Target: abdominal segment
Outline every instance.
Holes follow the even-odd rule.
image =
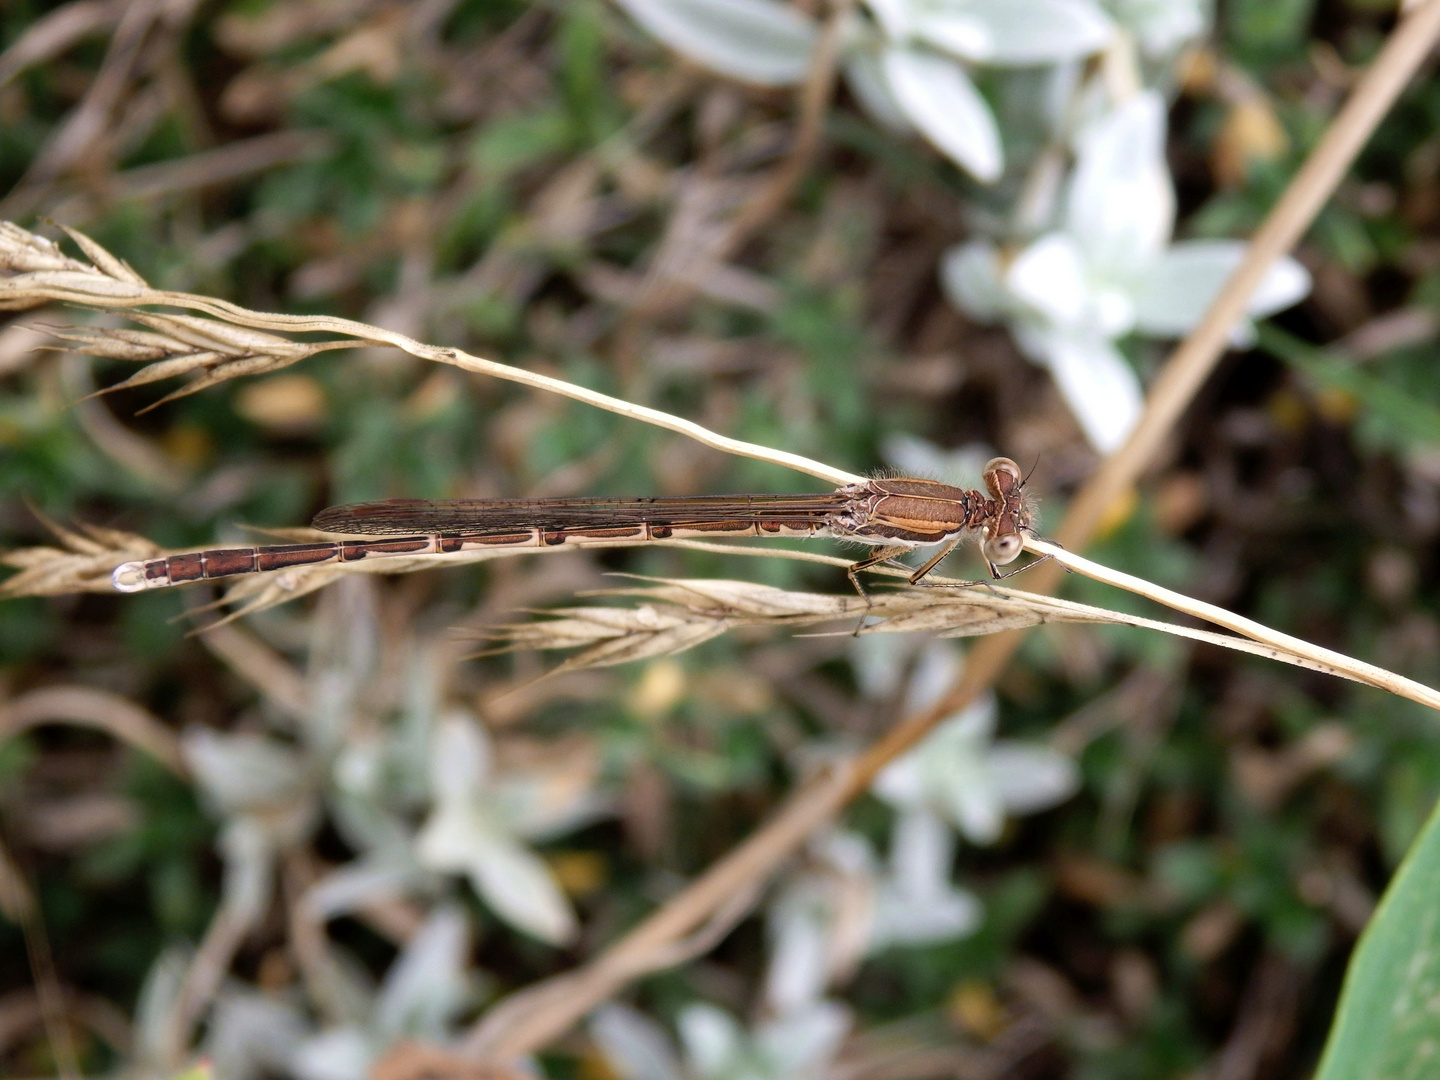
[[[412,555],[449,554],[463,551],[597,545],[676,538],[701,538],[717,536],[809,536],[829,530],[812,519],[756,518],[702,522],[639,522],[611,526],[562,529],[531,528],[480,535],[435,534],[379,539],[215,549],[123,564],[111,576],[117,590],[129,592],[252,573],[270,572],[302,566]]]

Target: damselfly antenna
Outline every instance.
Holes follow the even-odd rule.
[[[1031,469],[1025,475],[1020,484],[1020,488],[1024,488],[1038,466],[1040,460],[1043,452],[1038,452]]]

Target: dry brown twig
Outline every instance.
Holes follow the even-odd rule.
[[[74,0],[35,20],[0,56],[0,87],[30,68],[51,61],[87,37],[109,29],[121,19],[126,4],[123,0]]]
[[[542,389],[671,430],[723,451],[782,464],[839,486],[861,478],[816,461],[718,435],[681,418],[448,348],[426,345],[399,334],[340,318],[258,314],[213,298],[150,289],[132,270],[77,233],[71,235],[95,265],[68,259],[51,242],[0,223],[0,268],[12,272],[0,281],[0,307],[27,307],[58,300],[115,310],[159,305],[205,314],[219,323],[148,314],[152,330],[184,344],[189,351],[158,360],[170,374],[199,370],[204,385],[293,362],[296,351],[388,344],[418,357]],[[491,1014],[505,1023],[482,1021],[465,1041],[465,1054],[473,1059],[508,1060],[541,1048],[629,980],[645,972],[767,876],[869,784],[884,765],[920,740],[938,721],[965,705],[992,682],[1018,645],[1019,633],[1010,630],[990,636],[971,652],[961,681],[932,708],[902,721],[861,755],[831,768],[799,789],[773,820],[589,964],[515,995]],[[1343,110],[1253,239],[1247,256],[1197,328],[1160,371],[1137,429],[1082,490],[1055,535],[1070,549],[1082,548],[1109,507],[1135,483],[1228,344],[1231,329],[1242,316],[1249,296],[1274,260],[1297,242],[1360,148],[1440,35],[1440,0],[1414,5],[1356,88]],[[237,327],[286,333],[324,333],[339,336],[317,343],[231,333]],[[1270,648],[1302,655],[1293,639],[1262,637],[1254,624],[1229,624]],[[1037,568],[1027,582],[1040,594],[1053,589],[1060,572],[1058,566]],[[1378,686],[1391,675],[1361,664],[1347,674]],[[1309,645],[1308,666],[1325,665],[1338,656]],[[141,348],[155,341],[130,339],[126,344]],[[1073,569],[1083,569],[1077,556],[1066,556]],[[113,347],[91,338],[87,348]]]
[[[109,138],[139,76],[146,42],[157,32],[174,33],[188,20],[193,1],[167,5],[157,0],[132,0],[118,6],[118,17],[104,60],[82,98],[34,159],[22,178],[0,204],[0,216],[21,216],[33,211],[45,196],[52,181],[85,160],[110,158]],[[110,17],[108,12],[95,16],[96,27]]]

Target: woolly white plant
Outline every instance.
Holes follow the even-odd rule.
[[[613,1072],[624,1080],[817,1080],[825,1074],[852,1022],[848,1009],[835,1001],[815,1001],[780,1016],[761,1020],[748,1028],[727,1011],[706,1003],[693,1003],[680,1010],[676,1025],[683,1053],[677,1053],[668,1032],[652,1018],[626,1006],[610,1004],[596,1011],[589,1026],[590,1034]]]
[[[838,59],[856,99],[877,122],[898,135],[917,132],[974,178],[992,184],[1008,172],[1029,175],[969,215],[996,238],[978,238],[949,251],[942,268],[943,284],[953,303],[977,320],[1007,324],[1027,357],[1048,368],[1091,444],[1104,453],[1121,446],[1139,417],[1143,393],[1139,377],[1117,344],[1124,337],[1174,338],[1192,329],[1244,254],[1243,242],[1220,240],[1171,242],[1176,217],[1173,187],[1164,155],[1165,106],[1157,91],[1141,89],[1142,70],[1158,83],[1181,48],[1206,32],[1211,12],[1203,0],[863,0],[862,8],[843,12]],[[616,0],[644,27],[667,45],[719,74],[760,85],[785,86],[802,82],[813,65],[821,27],[812,17],[776,0]],[[1292,258],[1278,261],[1248,307],[1253,318],[1282,310],[1309,294],[1309,276]],[[993,106],[970,76],[975,67],[1016,76],[1000,90],[1017,131],[1002,131]],[[1078,61],[1105,50],[1109,79],[1081,78]],[[1049,146],[1030,162],[1006,161],[1005,145]],[[1075,159],[1061,208],[1053,208],[1067,150]]]
[[[970,316],[986,322],[1005,322],[1028,357],[1048,368],[1092,445],[1106,453],[1125,442],[1139,416],[1143,395],[1140,379],[1116,343],[1128,335],[1155,338],[1178,338],[1194,327],[1244,255],[1246,243],[1236,240],[1174,240],[1175,196],[1164,153],[1165,105],[1158,93],[1146,90],[1085,126],[1076,139],[1074,167],[1056,226],[1017,249],[978,239],[952,248],[943,259],[942,280],[950,299]],[[1293,305],[1309,293],[1309,275],[1293,258],[1277,260],[1247,306],[1251,317],[1262,317]],[[1236,336],[1245,341],[1249,327],[1241,327]]]
[[[873,118],[889,129],[904,134],[917,132],[978,180],[991,184],[1005,169],[1001,132],[993,109],[973,80],[967,67],[1027,68],[1079,60],[1102,49],[1116,28],[1097,0],[865,0],[863,12],[846,12],[841,31],[841,63],[852,91]],[[632,17],[666,45],[719,74],[758,85],[783,86],[799,84],[809,71],[820,30],[815,20],[794,7],[769,0],[617,0]]]

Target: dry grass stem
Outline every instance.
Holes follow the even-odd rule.
[[[36,513],[60,541],[62,547],[39,547],[13,550],[0,554],[0,564],[21,571],[0,584],[0,598],[25,596],[66,595],[82,592],[114,592],[110,574],[120,562],[157,558],[164,553],[156,544],[133,534],[91,525],[82,525],[79,531],[67,529]]]
[[[95,728],[151,756],[180,777],[188,775],[177,740],[171,729],[150,713],[117,694],[89,687],[60,685],[33,690],[0,704],[0,742],[41,724],[68,723]]]
[[[317,351],[349,347],[389,345],[422,359],[550,392],[685,435],[717,450],[789,467],[838,485],[862,482],[863,477],[799,455],[720,435],[692,421],[544,375],[470,355],[458,349],[428,345],[393,331],[343,318],[257,313],[215,298],[150,288],[130,267],[76,230],[66,230],[91,260],[90,265],[68,257],[54,243],[7,222],[0,222],[0,272],[0,309],[24,309],[55,301],[80,304],[101,310],[127,312],[137,307],[166,306],[201,312],[217,321],[214,325],[197,319],[186,323],[165,322],[164,334],[180,340],[179,350],[162,358],[147,354],[143,357],[153,365],[174,363],[155,378],[201,370],[205,387],[232,377],[268,372]],[[114,340],[112,356],[121,359],[139,358],[124,354],[157,343],[151,338],[118,337],[106,328],[96,328],[94,337],[85,337],[86,351],[102,348],[100,339]],[[272,338],[268,333],[248,337],[235,331],[237,327],[292,333],[326,333],[347,339],[304,343]],[[174,320],[181,317],[146,314],[148,318]],[[191,383],[181,394],[203,388]]]
[[[1046,542],[1031,539],[1026,542],[1030,550],[1047,555],[1073,571],[1146,597],[1171,608],[1230,629],[1261,645],[1277,649],[1274,658],[1322,670],[1393,693],[1440,711],[1440,692],[1382,668],[1277,631],[1220,607],[1195,599],[1145,580],[1107,567]],[[1226,643],[1235,639],[1222,638]]]
[[[925,632],[945,637],[981,636],[1050,623],[1121,625],[1153,630],[1349,679],[1440,709],[1440,693],[1389,671],[1278,632],[1218,608],[1066,553],[1064,561],[1078,572],[1121,587],[1247,635],[1235,637],[1008,588],[947,588],[945,578],[935,578],[935,587],[911,587],[874,594],[869,605],[858,597],[798,592],[737,580],[691,579],[652,579],[657,585],[604,591],[593,595],[635,597],[643,602],[637,607],[574,607],[545,612],[547,619],[500,627],[490,636],[500,652],[521,649],[581,649],[551,674],[677,654],[740,626],[806,627],[842,623],[838,634],[849,634],[857,619],[866,618],[861,634]]]
[[[98,2],[65,3],[32,23],[24,31],[0,56],[0,87],[28,68],[52,60],[86,37],[108,30],[119,20],[125,5],[121,0]]]

